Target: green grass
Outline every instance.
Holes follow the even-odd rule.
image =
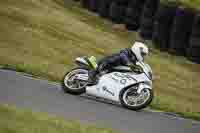
[[[187,6],[187,7],[192,8],[199,10],[200,10],[200,0],[181,0],[181,2]]]
[[[181,6],[189,8],[194,9],[198,11],[200,11],[200,0],[161,0],[161,2],[166,3],[170,3],[168,2],[172,3],[170,2],[175,3]]]
[[[114,131],[110,129],[100,128],[94,127],[96,126],[80,125],[78,121],[69,120],[67,121],[61,118],[54,116],[50,116],[44,113],[34,113],[30,111],[16,109],[15,107],[11,107],[6,105],[1,105],[0,108],[0,132],[3,133],[114,133]]]
[[[0,64],[12,69],[33,74],[33,75],[52,80],[60,81],[65,72],[74,67],[74,58],[78,56],[88,55],[94,55],[98,58],[105,56],[118,51],[123,48],[131,46],[135,39],[138,39],[137,33],[133,32],[117,32],[112,29],[112,23],[97,16],[97,15],[80,8],[80,5],[67,0],[64,4],[63,0],[34,0],[30,1],[24,0],[17,1],[11,0],[1,0],[0,5]],[[147,61],[152,67],[155,75],[154,88],[156,97],[151,106],[155,108],[178,113],[186,117],[200,119],[200,108],[199,104],[200,100],[200,77],[200,65],[192,63],[185,58],[172,56],[166,53],[162,53],[152,47],[151,48],[151,55]]]

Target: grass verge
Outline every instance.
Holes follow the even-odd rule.
[[[50,116],[44,113],[37,113],[25,110],[21,110],[14,108],[16,107],[12,107],[5,105],[0,105],[0,132],[3,133],[45,133],[94,133],[114,133],[114,131],[110,129],[100,128],[98,128],[94,126],[80,125],[79,122],[74,121],[70,120],[68,121],[64,120],[61,118],[53,116]]]
[[[91,13],[86,10],[80,8],[80,5],[76,4],[69,0],[57,0],[34,0],[30,1],[24,0],[17,1],[11,0],[1,0],[0,5],[0,64],[6,67],[38,76],[52,80],[60,81],[65,72],[72,68],[74,58],[78,56],[93,55],[99,58],[117,51],[125,47],[130,47],[133,42],[137,38],[137,33],[125,31],[123,32],[117,32],[112,29],[112,24],[106,20],[102,19],[95,14]],[[152,67],[155,75],[154,88],[156,97],[152,104],[152,107],[175,112],[187,117],[191,117],[200,120],[200,108],[199,104],[200,100],[200,84],[199,79],[200,69],[200,65],[191,62],[182,57],[178,57],[163,53],[151,47],[151,55],[147,61]]]

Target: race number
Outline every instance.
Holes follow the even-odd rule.
[[[117,82],[124,85],[129,81],[134,80],[132,81],[137,81],[137,80],[128,74],[124,73],[114,73],[111,78],[116,82]]]

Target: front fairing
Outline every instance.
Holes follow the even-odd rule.
[[[153,74],[152,70],[150,66],[144,62],[137,62],[136,64],[142,68],[143,72],[149,79],[149,80],[153,80]]]

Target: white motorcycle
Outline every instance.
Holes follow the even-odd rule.
[[[93,60],[94,61],[88,60],[92,58],[83,57],[78,57],[80,58],[76,58],[76,63],[80,66],[76,68],[65,74],[65,75],[62,82],[62,87],[64,91],[64,92],[69,93],[75,95],[79,95],[85,93],[96,97],[100,97],[104,99],[111,100],[119,103],[124,107],[133,110],[139,110],[144,108],[148,106],[151,102],[153,98],[152,79],[152,71],[149,65],[143,62],[137,62],[136,65],[138,67],[122,66],[114,67],[111,71],[107,72],[103,72],[99,75],[99,79],[97,84],[92,86],[88,84],[89,76],[89,71],[96,68],[97,67],[97,63]],[[93,57],[94,60],[96,58],[94,57]]]

